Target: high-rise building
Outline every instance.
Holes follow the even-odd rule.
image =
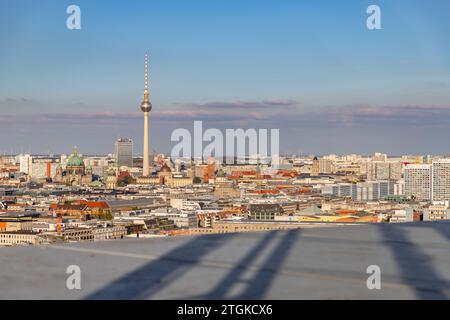
[[[128,138],[121,138],[116,140],[115,145],[115,156],[117,164],[118,167],[123,166],[132,167],[133,165],[133,143],[132,139]]]
[[[333,162],[334,161],[322,158],[320,159],[319,160],[319,174],[331,174],[333,171]]]
[[[450,200],[450,159],[440,159],[432,162],[432,164],[410,164],[406,166],[404,174],[405,178],[405,195],[414,197],[419,200],[447,201]]]
[[[397,180],[401,179],[402,175],[402,162],[395,162],[375,161],[371,161],[367,163],[367,180]]]
[[[436,201],[446,201],[450,200],[450,159],[443,159],[437,160],[432,162],[432,181],[431,200]]]
[[[405,167],[404,173],[405,187],[405,196],[411,196],[418,200],[431,200],[432,172],[432,166],[428,164],[410,164]]]
[[[32,156],[31,156],[28,154],[24,155],[21,155],[19,156],[20,172],[28,174],[31,174],[32,166]]]
[[[319,174],[319,161],[317,157],[314,157],[312,162],[311,171],[311,176],[318,176]]]
[[[143,155],[143,176],[146,177],[150,175],[149,159],[148,130],[148,115],[152,108],[152,105],[149,98],[148,81],[148,56],[146,52],[145,57],[145,81],[144,96],[140,106],[142,111],[144,112],[144,122]]]

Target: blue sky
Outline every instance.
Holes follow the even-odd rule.
[[[154,107],[151,116],[150,145],[158,151],[171,151],[170,133],[176,128],[193,129],[193,120],[204,120],[204,128],[280,128],[281,150],[286,153],[311,153],[315,154],[382,151],[392,153],[446,153],[450,151],[448,140],[450,133],[450,3],[446,0],[423,1],[415,0],[375,1],[354,0],[288,1],[214,1],[108,1],[0,0],[0,152],[69,152],[74,144],[84,153],[112,153],[114,139],[122,135],[134,138],[137,153],[141,153],[142,117],[139,108],[143,87],[143,54],[148,49],[151,56],[151,98]],[[366,27],[366,9],[371,3],[381,6],[382,30],[369,31]],[[81,7],[81,30],[68,30],[66,9],[72,3]]]

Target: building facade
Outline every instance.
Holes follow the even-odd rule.
[[[322,194],[327,195],[331,195],[337,197],[351,197],[353,201],[374,201],[381,200],[387,196],[394,195],[396,191],[395,186],[395,182],[391,180],[383,180],[381,181],[371,181],[355,183],[340,183],[336,184],[326,185],[322,187]]]
[[[410,164],[405,167],[404,173],[405,187],[405,195],[414,198],[418,200],[427,201],[431,199],[432,172],[432,167],[428,164]]]
[[[431,201],[450,201],[450,159],[440,159],[442,160],[432,161],[432,181],[431,188],[432,186],[431,195]]]
[[[41,242],[41,238],[36,234],[32,232],[4,232],[0,233],[0,246],[24,245],[33,245],[38,244]]]
[[[132,139],[128,138],[120,138],[116,140],[115,145],[115,154],[116,162],[118,167],[124,166],[131,167],[133,166],[133,143]]]

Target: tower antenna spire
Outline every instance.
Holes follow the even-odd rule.
[[[145,78],[144,93],[143,100],[141,103],[141,108],[143,112],[149,112],[152,108],[152,106],[149,97],[149,71],[148,73],[149,67],[148,58],[148,54],[146,51],[144,60],[145,64],[145,75],[144,80]]]
[[[148,82],[148,54],[146,51],[145,56],[145,80],[144,97],[144,101],[147,102],[149,101],[149,97]]]

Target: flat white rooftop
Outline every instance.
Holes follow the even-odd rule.
[[[0,248],[0,299],[346,299],[450,299],[450,222],[422,222],[402,224],[380,224],[265,232],[148,239],[135,239],[42,246]],[[66,286],[66,270],[69,265],[78,265],[81,269],[81,290],[68,290]],[[378,265],[381,269],[381,290],[369,290],[365,284],[369,275],[366,271],[369,265]]]

